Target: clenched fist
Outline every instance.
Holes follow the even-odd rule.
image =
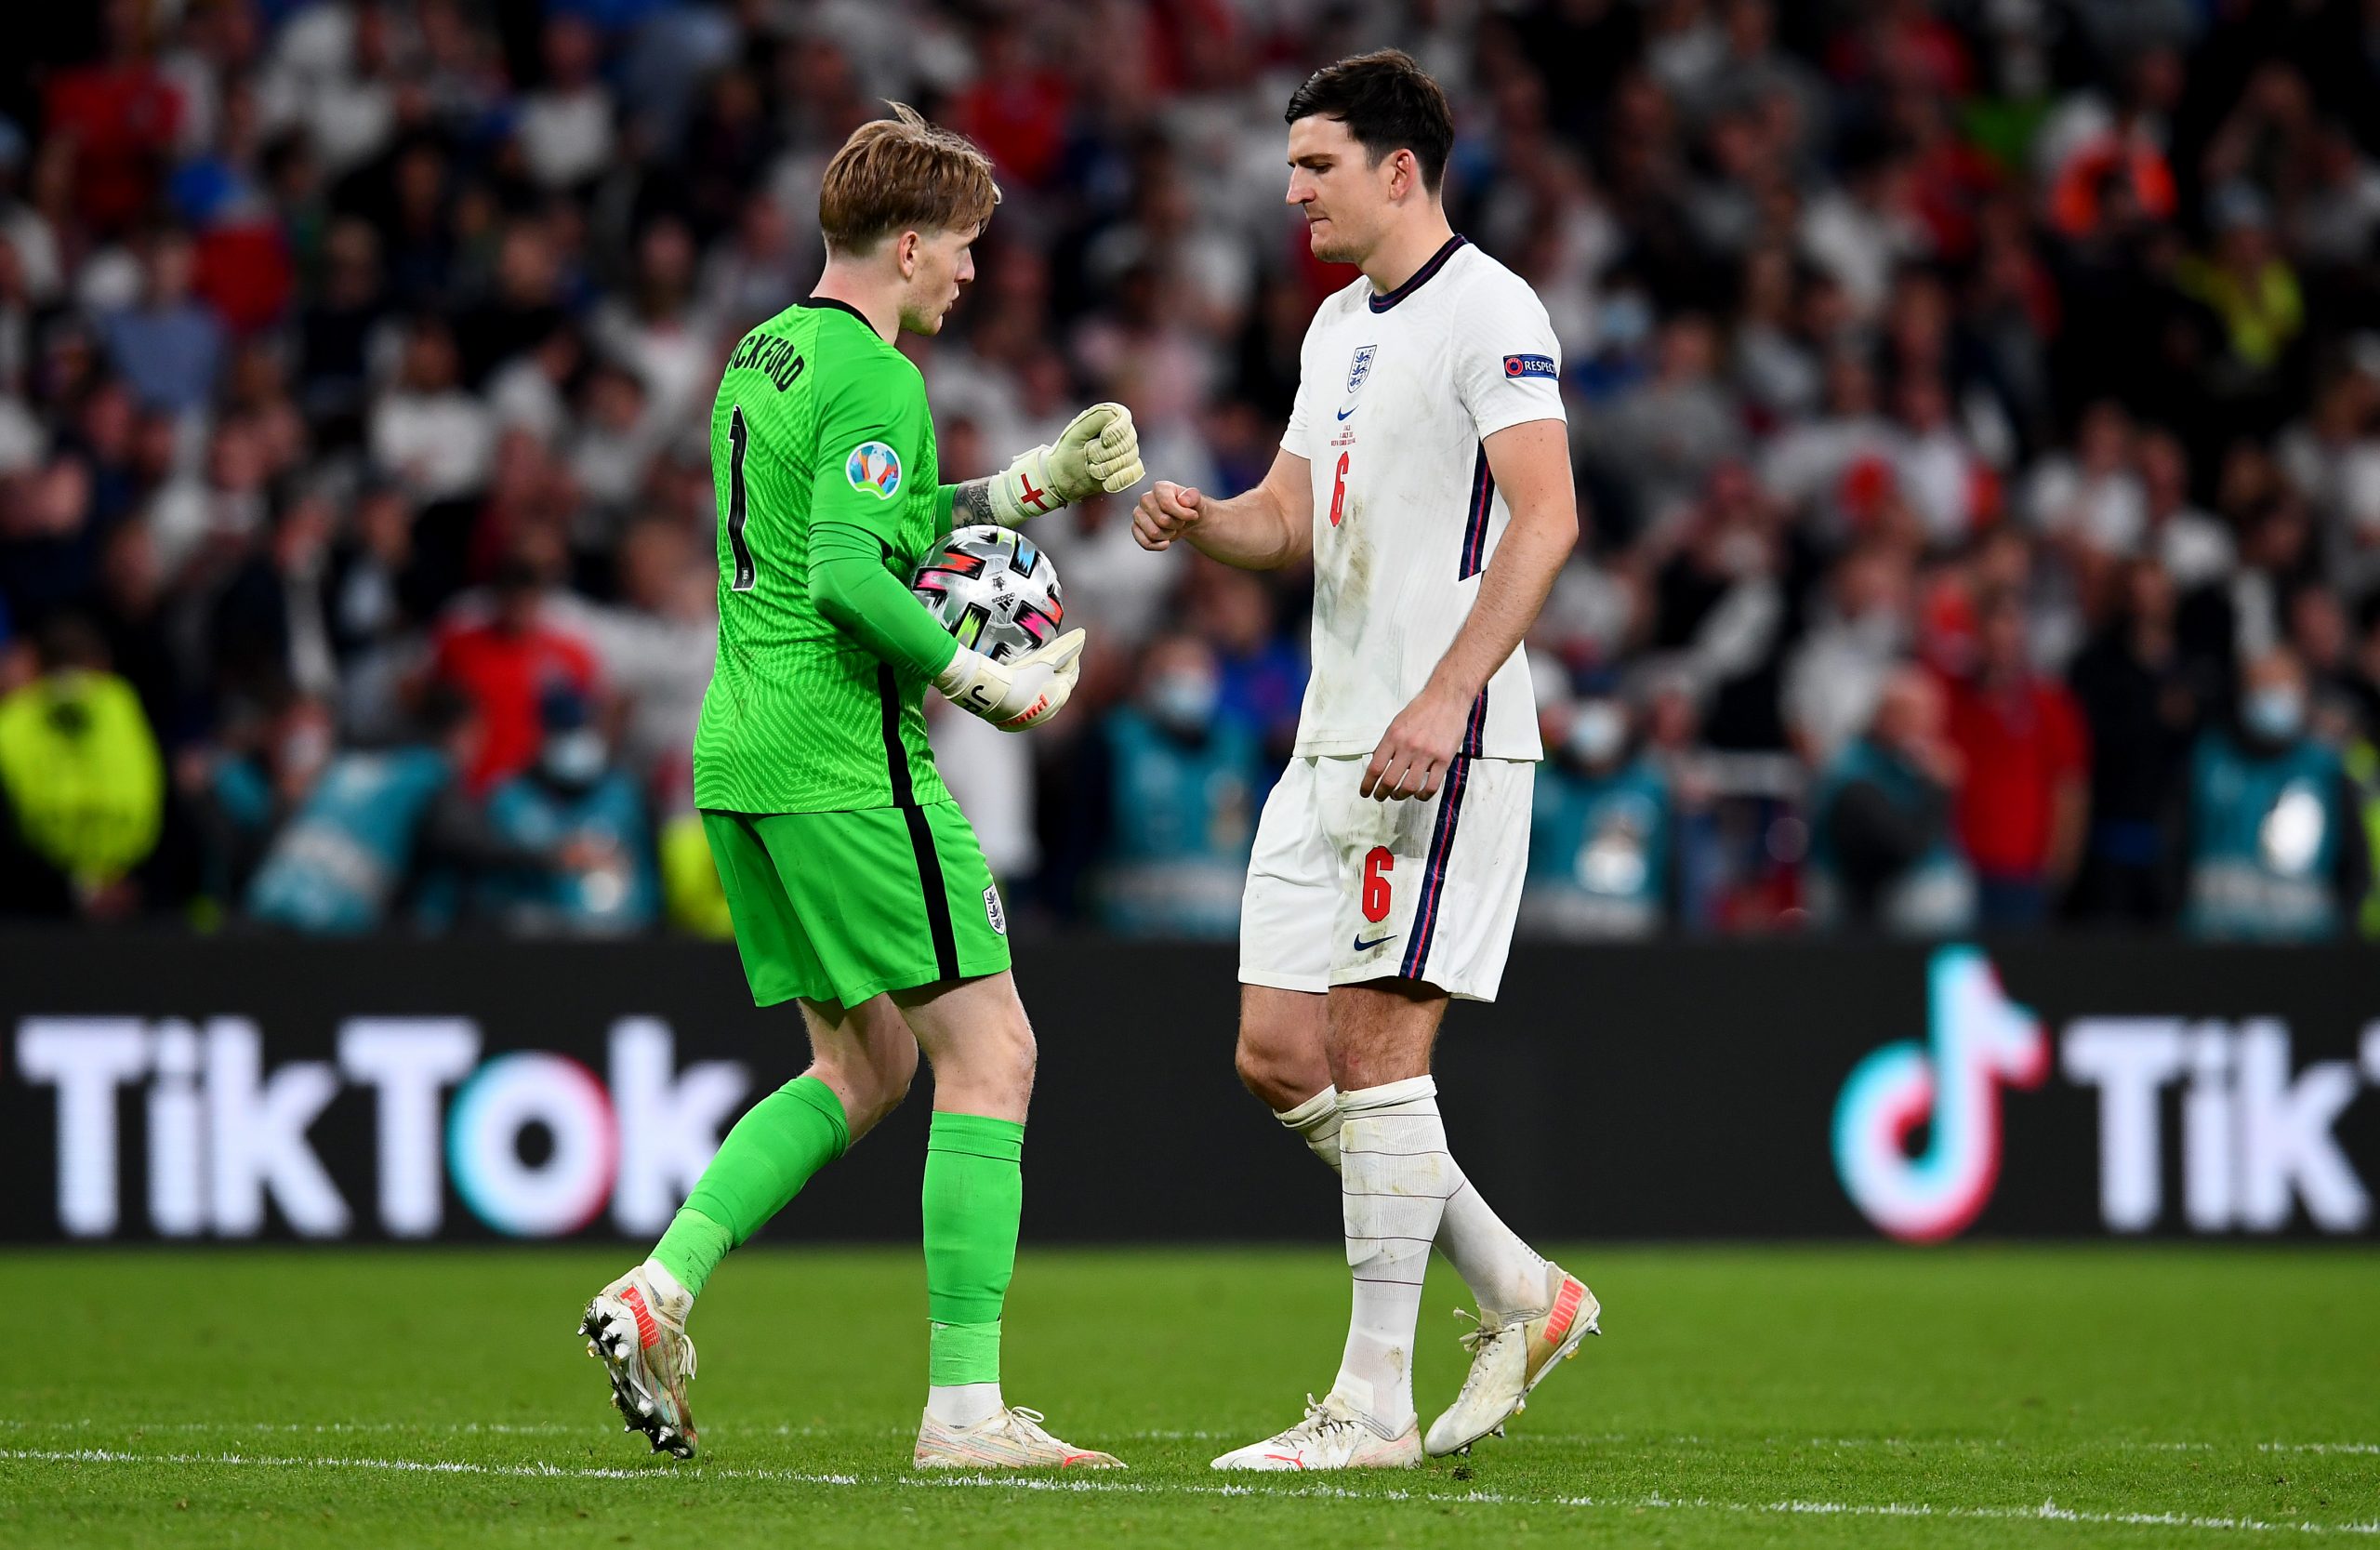
[[[1203,497],[1198,490],[1159,480],[1141,497],[1134,510],[1133,531],[1136,539],[1146,551],[1164,551],[1199,520],[1203,513]]]

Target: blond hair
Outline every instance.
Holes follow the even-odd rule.
[[[892,118],[873,121],[854,130],[826,168],[819,202],[820,227],[831,252],[866,253],[885,237],[904,231],[975,231],[986,223],[1001,197],[987,156],[965,137],[932,125],[912,107],[894,101]]]

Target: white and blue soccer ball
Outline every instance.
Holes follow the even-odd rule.
[[[912,578],[912,590],[960,643],[997,660],[1007,660],[1048,643],[1059,634],[1064,614],[1061,588],[1054,564],[1045,551],[1014,530],[990,523],[956,529],[922,561]]]

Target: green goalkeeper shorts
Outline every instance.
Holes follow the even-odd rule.
[[[796,997],[853,1006],[880,992],[997,973],[1011,966],[1003,907],[973,832],[954,801],[920,806],[780,815],[703,812],[704,828],[727,901],[740,956],[757,1005],[772,1005]]]

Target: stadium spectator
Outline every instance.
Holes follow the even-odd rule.
[[[1978,606],[1977,669],[1949,683],[1946,730],[1964,766],[1956,808],[1961,844],[1977,875],[1978,923],[1988,928],[2028,928],[2043,923],[2080,859],[2088,808],[2089,742],[2081,714],[2065,686],[2038,673],[2031,665],[2027,616],[2020,600],[2003,591],[1985,598]]]
[[[426,503],[469,496],[482,489],[489,477],[495,429],[484,403],[462,386],[454,334],[442,320],[425,315],[415,320],[406,332],[401,364],[393,382],[370,412],[369,444],[376,472],[403,484],[416,498]]]
[[[535,764],[489,793],[485,827],[497,840],[536,859],[529,865],[481,866],[471,914],[522,934],[589,936],[624,934],[648,929],[657,918],[660,898],[645,804],[635,779],[613,762],[611,749],[584,696],[566,688],[548,692],[539,709],[544,736]]]
[[[2151,551],[2176,588],[2185,592],[2215,583],[2228,576],[2236,563],[2236,543],[2228,528],[2216,517],[2192,504],[2188,455],[2177,436],[2158,429],[2142,434],[2136,444],[2135,461]]]
[[[1701,491],[1713,470],[1742,448],[1741,418],[1726,387],[1716,378],[1717,338],[1710,319],[1690,313],[1668,324],[1660,333],[1653,376],[1620,395],[1608,409],[1592,418],[1585,431],[1591,455],[1619,482],[1632,506],[1634,528],[1666,526]]]
[[[1630,705],[1605,686],[1573,700],[1557,665],[1533,661],[1532,680],[1539,684],[1540,728],[1548,753],[1535,787],[1527,878],[1521,902],[1520,922],[1532,933],[1568,939],[1634,939],[1661,930],[1673,900],[1674,835],[1669,782],[1653,758],[1639,747]]]
[[[483,597],[461,602],[441,626],[433,644],[430,667],[431,680],[461,691],[483,723],[464,773],[468,788],[478,793],[525,769],[536,757],[543,739],[538,709],[546,694],[562,687],[594,696],[602,682],[596,657],[584,641],[547,617],[545,600],[549,580],[529,559],[518,558],[504,564]]]
[[[46,85],[44,113],[46,133],[73,147],[71,185],[75,218],[97,234],[119,236],[141,219],[155,196],[189,109],[181,91],[155,61],[154,20],[148,8],[130,0],[109,0],[98,7],[103,51],[99,59],[57,72]]]
[[[1951,806],[1968,774],[1963,754],[1944,734],[1944,692],[1938,682],[1922,669],[1903,669],[1884,684],[1871,725],[1823,774],[1812,801],[1810,908],[1821,924],[1862,926],[1900,934],[1935,935],[1968,930],[1976,921],[1975,879],[1960,850]]]
[[[2310,735],[2307,670],[2290,651],[2277,648],[2245,666],[2235,717],[2209,727],[2196,745],[2190,767],[2185,927],[2198,937],[2257,940],[2318,940],[2336,934],[2360,907],[2370,880],[2371,854],[2360,828],[2362,803],[2348,783],[2337,751]]]
[[[1257,741],[1251,728],[1225,707],[1223,669],[1211,646],[1193,635],[1168,635],[1151,643],[1144,655],[1134,696],[1108,715],[1095,742],[1086,751],[1085,793],[1099,805],[1091,831],[1104,835],[1093,881],[1095,918],[1104,928],[1125,935],[1231,939],[1236,936],[1240,900],[1262,790]]]
[[[1267,760],[1277,762],[1292,746],[1307,680],[1304,642],[1289,638],[1278,627],[1276,592],[1250,573],[1207,563],[1199,567],[1189,618],[1215,651],[1220,677],[1219,699],[1223,713],[1257,734]]]
[[[2191,747],[2206,716],[2211,674],[2183,655],[2177,629],[2175,580],[2159,559],[2140,557],[2125,566],[2119,610],[2070,669],[2070,683],[2091,748],[2088,833],[2071,902],[2074,913],[2084,919],[2141,925],[2171,921],[2175,907],[2169,858],[2179,824]]]
[[[602,41],[588,19],[565,11],[547,17],[542,38],[545,82],[522,99],[516,130],[526,171],[536,183],[551,191],[575,191],[592,182],[610,158],[615,141],[615,107],[609,87],[599,75]]]
[[[343,446],[360,441],[373,375],[373,354],[379,345],[387,315],[379,232],[364,220],[348,217],[334,223],[324,239],[323,277],[313,298],[300,309],[296,330],[299,404],[327,445]]]
[[[164,817],[164,774],[154,738],[132,687],[110,670],[103,640],[86,619],[65,614],[51,619],[37,637],[34,677],[0,698],[0,908],[10,913],[116,919],[137,910],[141,900],[129,876],[157,844]]]
[[[456,331],[464,380],[474,386],[483,382],[495,369],[550,338],[571,316],[565,302],[564,261],[557,233],[567,222],[559,207],[543,218],[519,217],[505,225],[497,245],[493,284],[461,312]]]
[[[170,228],[153,232],[145,243],[139,303],[105,313],[100,324],[109,358],[144,406],[179,417],[203,410],[223,366],[226,346],[223,324],[210,308],[192,295],[195,258],[191,242],[183,232]]]
[[[1911,643],[1910,610],[1911,573],[1905,551],[1886,543],[1871,543],[1844,556],[1831,574],[1828,597],[1787,662],[1783,685],[1783,711],[1793,746],[1811,768],[1824,768],[1869,722],[1883,683],[1905,658]]]
[[[334,517],[328,498],[316,492],[291,500],[273,521],[268,548],[233,571],[215,594],[208,622],[208,655],[217,666],[218,686],[227,694],[252,693],[258,685],[285,683],[304,695],[326,700],[337,693],[338,669],[327,590],[330,579],[329,546]]]

